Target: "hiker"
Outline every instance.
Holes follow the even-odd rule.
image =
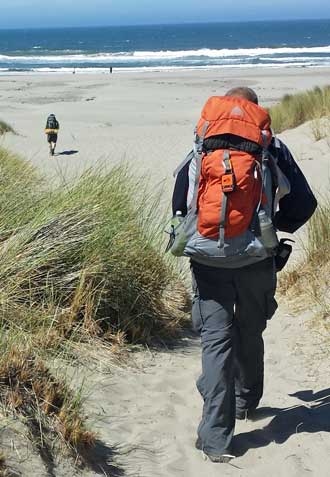
[[[178,169],[172,201],[172,235],[169,246],[174,256],[190,256],[193,288],[192,322],[201,337],[202,355],[202,373],[196,384],[204,402],[202,418],[198,428],[196,446],[213,462],[227,462],[232,459],[235,420],[251,417],[263,394],[264,372],[264,344],[262,335],[268,320],[273,316],[277,308],[275,297],[277,271],[285,265],[292,247],[286,240],[278,241],[276,230],[292,233],[306,223],[316,209],[317,202],[305,178],[288,149],[271,131],[269,113],[259,106],[256,93],[248,87],[233,88],[222,97],[212,97],[207,101],[196,129],[194,149]]]
[[[45,130],[45,132],[47,135],[47,140],[49,144],[49,155],[54,156],[57,140],[58,137],[59,123],[56,118],[54,114],[50,114],[47,119]]]

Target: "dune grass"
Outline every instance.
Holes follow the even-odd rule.
[[[285,95],[279,104],[272,106],[269,110],[272,120],[272,126],[275,132],[279,133],[287,129],[294,128],[308,121],[312,120],[318,122],[323,117],[330,115],[330,86],[326,86],[322,88],[318,87],[304,92],[290,95],[290,94]],[[319,135],[320,129],[316,123],[314,126],[314,137],[317,139]]]
[[[293,268],[286,271],[281,275],[279,289],[282,294],[287,297],[292,305],[294,310],[301,311],[308,309],[314,310],[315,314],[318,319],[316,321],[317,325],[321,325],[328,333],[330,330],[330,296],[329,292],[330,286],[330,230],[329,226],[330,216],[330,198],[324,198],[316,211],[308,223],[307,236],[303,260]]]
[[[322,327],[326,337],[330,330],[330,296],[329,292],[330,286],[330,226],[330,197],[320,197],[318,209],[312,217],[307,226],[307,236],[304,242],[304,252],[302,261],[293,267],[281,273],[279,283],[279,292],[288,298],[293,310],[299,312],[307,309],[314,310],[316,318],[313,322],[317,328]],[[310,120],[310,130],[315,141],[326,139],[329,146],[330,130],[330,85],[322,88],[317,87],[312,90],[292,95],[286,95],[279,104],[270,108],[270,114],[272,118],[272,125],[277,133],[287,129],[296,127]]]
[[[308,244],[306,252],[308,261],[312,261],[317,264],[317,263],[321,264],[328,260],[330,261],[330,257],[328,253],[330,249],[330,229],[329,225],[330,213],[330,198],[324,198],[319,205],[316,213],[312,217],[309,223],[308,232]]]
[[[288,297],[298,311],[313,306],[325,316],[330,316],[330,305],[328,297],[328,292],[330,264],[329,254],[330,248],[330,230],[329,226],[330,216],[330,197],[324,197],[319,200],[318,208],[308,224],[307,237],[304,247],[304,256],[302,261],[293,268],[283,272],[280,279],[279,286],[280,292]],[[286,129],[297,127],[307,121],[312,121],[310,125],[312,135],[316,141],[326,138],[329,145],[330,129],[330,85],[322,88],[318,87],[304,92],[292,95],[285,95],[279,104],[272,106],[269,110],[275,132],[280,132]]]
[[[157,206],[159,198],[154,194],[149,194],[145,179],[133,177],[126,166],[117,166],[107,173],[101,168],[88,171],[74,183],[49,190],[44,181],[31,165],[0,148],[0,327],[1,345],[0,368],[0,402],[6,411],[20,416],[29,424],[30,433],[46,463],[54,459],[58,443],[64,443],[67,450],[88,465],[86,457],[95,444],[95,435],[85,428],[81,400],[69,388],[62,379],[55,379],[48,365],[52,358],[74,344],[100,339],[110,343],[149,343],[174,337],[186,322],[187,293],[169,257],[165,257],[163,252],[161,219]]]
[[[10,132],[14,133],[14,129],[7,123],[4,121],[0,120],[0,136],[8,132]]]
[[[3,155],[10,176],[14,162],[14,175],[20,176],[19,180],[8,179],[8,186],[0,190],[0,204],[4,204],[0,214],[0,225],[2,237],[0,244],[0,291],[3,304],[10,303],[11,308],[24,306],[29,308],[47,310],[54,327],[65,328],[65,333],[69,333],[71,328],[78,325],[93,334],[102,335],[124,332],[130,342],[148,342],[155,338],[167,337],[176,333],[184,315],[176,305],[186,300],[186,294],[172,265],[164,258],[160,237],[160,222],[157,217],[156,198],[148,195],[143,181],[132,177],[125,167],[120,166],[105,174],[100,170],[88,171],[75,183],[70,186],[51,191],[44,191],[40,180],[28,164],[25,170],[15,157]],[[53,310],[57,310],[54,321]]]

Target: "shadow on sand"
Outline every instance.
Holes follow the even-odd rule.
[[[96,445],[90,453],[84,456],[84,467],[89,469],[93,471],[99,475],[113,477],[120,477],[125,475],[124,471],[116,462],[116,458],[120,454],[119,450],[115,447],[110,448],[105,445],[102,441],[98,440],[96,443]]]
[[[299,399],[304,402],[288,408],[279,408],[265,407],[257,409],[250,418],[254,421],[257,421],[267,417],[275,416],[268,425],[261,429],[239,434],[235,437],[235,455],[242,456],[250,449],[255,449],[265,447],[273,442],[281,444],[288,440],[293,435],[302,432],[307,433],[330,432],[330,388],[315,393],[311,390],[300,391],[290,395]]]
[[[125,475],[124,471],[117,462],[116,459],[120,453],[116,447],[109,447],[99,440],[97,440],[94,447],[89,451],[83,451],[78,458],[77,468],[81,470],[92,470],[95,474],[108,477],[121,477]],[[38,449],[47,473],[47,477],[56,477],[57,473],[56,469],[57,465],[51,450],[47,446],[41,449]]]
[[[64,155],[68,155],[67,156],[76,154],[80,151],[76,150],[66,150],[68,151],[64,151],[54,154],[58,156]]]

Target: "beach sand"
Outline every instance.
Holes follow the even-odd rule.
[[[254,88],[259,96],[261,105],[270,105],[286,94],[329,83],[330,69],[291,68],[287,69],[249,69],[229,69],[209,71],[193,71],[141,73],[120,73],[97,75],[56,75],[0,76],[0,117],[12,124],[18,135],[7,135],[3,141],[6,146],[23,155],[37,165],[51,177],[60,172],[67,177],[73,177],[97,161],[102,161],[110,165],[122,160],[130,161],[137,171],[151,173],[156,181],[167,180],[171,186],[172,172],[191,147],[194,129],[204,102],[211,95],[222,95],[230,88],[241,84]],[[48,149],[44,129],[47,115],[55,112],[61,125],[56,156],[52,160],[48,156]],[[301,143],[293,136],[292,142],[288,136],[287,141],[292,148]]]
[[[137,365],[126,369],[115,369],[109,374],[98,366],[89,371],[77,367],[75,383],[86,377],[86,387],[89,392],[86,409],[103,442],[111,446],[119,446],[118,462],[130,477],[211,477],[219,476],[260,477],[265,475],[278,477],[311,476],[326,477],[330,475],[330,426],[328,376],[324,362],[319,361],[320,342],[307,326],[311,313],[293,318],[282,304],[266,330],[266,376],[265,391],[258,420],[238,423],[236,431],[237,457],[230,466],[207,463],[193,446],[202,405],[194,383],[200,371],[200,350],[198,337],[185,338],[175,349],[144,351],[136,353],[133,359]],[[256,69],[249,68],[206,71],[189,71],[128,74],[115,72],[111,75],[58,75],[0,76],[0,116],[15,128],[17,135],[8,134],[0,141],[3,145],[29,159],[45,173],[48,181],[69,180],[100,161],[108,166],[127,160],[135,172],[150,174],[153,185],[165,182],[164,204],[168,202],[173,184],[172,172],[191,147],[194,127],[207,96],[224,94],[232,86],[246,85],[256,89],[262,105],[271,105],[285,94],[328,84],[330,69]],[[329,189],[329,145],[325,139],[315,143],[309,123],[280,135],[293,152],[299,164],[318,193]],[[50,159],[43,129],[48,113],[55,113],[61,125],[56,157]],[[56,476],[73,476],[71,471],[58,469]],[[28,471],[23,475],[45,475]],[[87,471],[86,476],[99,475]]]

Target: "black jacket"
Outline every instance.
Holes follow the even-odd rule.
[[[314,212],[317,206],[317,201],[307,181],[302,172],[293,158],[289,150],[284,143],[276,138],[276,147],[274,139],[269,147],[271,154],[277,158],[278,166],[290,182],[291,189],[290,193],[281,199],[279,203],[279,210],[277,211],[273,220],[275,227],[280,231],[289,233],[293,233],[308,221]],[[173,216],[179,209],[185,216],[187,212],[187,196],[189,185],[189,168],[190,162],[188,162],[178,174],[176,180],[172,200],[172,204]]]

